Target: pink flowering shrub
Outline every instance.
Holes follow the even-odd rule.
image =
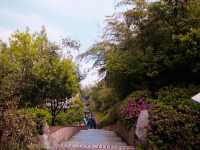
[[[147,109],[151,106],[150,105],[146,103],[144,97],[142,97],[140,98],[135,100],[131,98],[129,99],[127,104],[122,107],[120,113],[121,118],[123,121],[128,127],[133,126],[134,123],[136,122],[139,115],[141,111],[141,110],[146,109]]]

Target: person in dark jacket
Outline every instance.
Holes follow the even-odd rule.
[[[96,122],[94,118],[91,118],[91,127],[92,129],[96,129]]]
[[[84,122],[86,127],[89,129],[96,129],[96,122],[91,112],[90,115],[84,118]]]

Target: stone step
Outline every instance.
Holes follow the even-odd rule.
[[[78,136],[76,137],[81,136],[91,136],[95,135],[102,136],[112,137],[116,137],[117,135],[104,134],[96,133],[92,133],[88,134],[90,133],[84,134],[81,133],[75,136]]]
[[[82,136],[85,135],[89,136],[90,135],[94,135],[107,136],[117,136],[116,133],[106,133],[98,131],[99,132],[93,132],[95,131],[91,132],[92,131],[84,132],[86,131],[82,132],[78,132],[80,133],[78,135]]]
[[[112,131],[101,129],[86,129],[84,130],[80,130],[80,132],[102,132],[111,133],[115,133]]]
[[[79,142],[75,141],[71,141],[69,142],[65,142],[65,144],[74,145],[94,145],[92,144],[96,145],[95,144],[99,145],[100,144],[105,145],[116,146],[114,145],[121,146],[128,146],[123,142],[117,142],[109,141],[105,142],[107,141],[101,142],[103,141],[97,142],[92,142],[94,143],[86,142],[81,142],[83,141]]]
[[[102,130],[96,129],[90,129],[86,130],[80,130],[80,133],[96,133],[109,134],[115,134],[115,132],[111,131]],[[95,132],[95,130],[96,130],[96,131]]]
[[[108,131],[100,129],[90,129],[88,130],[82,130],[75,135],[69,140],[62,143],[61,142],[61,147],[62,147],[66,150],[106,150],[106,149],[113,150],[134,150],[134,148],[130,146],[129,145],[128,147],[126,143],[122,141],[122,139],[118,137],[116,133],[112,131]]]
[[[109,141],[118,142],[122,141],[120,138],[116,137],[110,138],[106,138],[108,137],[104,138],[102,137],[101,139],[100,137],[97,139],[93,139],[93,137],[89,137],[85,138],[81,137],[74,137],[69,140],[72,141],[76,142],[77,141],[78,142],[83,141],[87,141],[91,142],[89,140],[102,142],[105,141]]]
[[[82,140],[76,141],[78,140],[70,140],[71,143],[75,143],[90,144],[103,144],[116,145],[116,144],[119,145],[126,145],[123,141],[119,140],[112,140],[114,141],[110,140],[105,141],[107,140],[93,140],[92,142],[90,141]]]
[[[102,136],[101,138],[101,136],[94,138],[94,136],[87,136],[85,137],[72,137],[70,140],[70,141],[75,140],[77,141],[84,140],[82,141],[93,140],[91,141],[95,140],[96,142],[96,140],[107,141],[109,140],[114,141],[121,141],[121,138],[117,137],[104,137]]]
[[[102,137],[113,138],[118,136],[116,135],[112,135],[102,134],[96,133],[90,134],[86,133],[88,134],[78,134],[72,137],[78,137],[76,138],[80,137],[84,137],[82,138],[87,137],[91,137],[95,136]]]
[[[122,146],[114,145],[98,144],[74,144],[66,143],[61,146],[64,148],[66,148],[66,150],[135,150],[134,147],[130,146]]]

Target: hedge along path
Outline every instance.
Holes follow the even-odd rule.
[[[61,148],[59,149],[66,150],[134,150],[134,147],[130,146],[126,146],[128,145],[120,139],[113,131],[108,131],[100,129],[91,129],[87,130],[81,130],[69,140],[61,143]]]

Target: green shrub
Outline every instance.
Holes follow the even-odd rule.
[[[94,107],[95,105],[95,110],[101,112],[107,112],[111,107],[111,106],[115,105],[118,101],[118,98],[111,88],[100,88],[93,92],[92,96],[92,100],[93,100],[95,104]]]
[[[149,147],[157,147],[157,149],[161,149],[165,150],[172,149],[180,150],[185,149],[199,149],[200,147],[200,119],[198,115],[193,113],[189,109],[184,112],[180,112],[171,106],[162,104],[163,103],[155,103],[153,108],[151,109],[150,113],[151,131],[149,132],[148,141]]]
[[[57,117],[56,120],[56,125],[66,126],[69,125],[75,125],[83,121],[83,107],[84,107],[83,103],[78,96],[74,98],[72,102],[72,106],[71,107],[66,109],[66,110],[60,112]]]
[[[141,97],[144,97],[145,99],[150,97],[150,93],[149,90],[137,90],[135,91],[134,91],[129,95],[126,97],[124,101],[128,101],[130,98],[135,99],[137,99]]]
[[[61,126],[68,125],[75,125],[81,122],[82,122],[83,118],[83,111],[84,110],[75,108],[71,108],[69,109],[64,112],[60,112],[57,117],[56,121],[56,125],[63,125]]]
[[[32,118],[25,114],[20,112],[18,112],[14,109],[10,109],[5,110],[3,114],[0,114],[1,117],[0,122],[0,149],[4,150],[25,150],[29,148],[27,147],[33,143],[35,125],[34,120],[33,122]]]
[[[48,110],[44,109],[36,108],[27,108],[25,109],[21,109],[20,112],[22,112],[33,117],[41,117],[45,119],[45,122],[46,120],[49,124],[50,123],[51,115]]]
[[[25,113],[25,114],[30,116],[35,121],[36,125],[36,132],[40,134],[43,134],[43,127],[47,121],[48,124],[50,124],[51,120],[51,116],[49,112],[48,111],[44,109],[34,108],[27,108],[26,109],[22,109],[19,111]]]
[[[193,107],[196,107],[194,102],[191,101],[191,97],[196,94],[200,91],[200,86],[199,86],[189,85],[191,86],[183,87],[175,87],[171,86],[165,87],[160,89],[157,94],[158,96],[159,101],[161,101],[165,104],[174,106],[175,107],[179,105],[186,104],[184,105],[189,105]]]
[[[125,127],[129,128],[133,126],[132,120],[125,119],[125,118],[121,116],[120,111],[121,113],[121,108],[126,105],[127,105],[129,99],[137,99],[141,97],[148,98],[150,94],[148,90],[138,90],[133,92],[126,98],[120,102],[118,99],[117,103],[113,103],[113,101],[110,101],[114,104],[109,104],[107,109],[103,111],[100,111],[102,116],[101,115],[100,122],[100,127],[104,127],[115,123],[118,122],[119,122],[125,126]]]
[[[200,104],[193,102],[190,97],[197,93],[198,93],[198,86],[179,87],[175,87],[169,86],[171,87],[166,87],[159,90],[157,94],[158,94],[158,99],[150,99],[150,95],[148,91],[135,91],[132,93],[123,101],[118,105],[118,108],[127,105],[128,99],[133,98],[137,98],[141,96],[146,96],[147,101],[145,102],[150,103],[150,127],[147,140],[147,145],[148,149],[159,149],[164,150],[173,149],[177,150],[188,149],[188,150],[193,149],[199,149],[200,147]],[[122,117],[117,121],[120,121],[123,126],[127,127],[132,127],[134,126],[133,122]],[[144,147],[139,145],[135,145],[138,147]],[[140,142],[135,142],[138,143]]]
[[[82,106],[74,105],[74,107],[72,108],[70,108],[65,111],[61,111],[58,115],[56,119],[56,125],[61,125],[63,126],[68,125],[72,125],[81,122],[83,119],[83,110]],[[37,133],[42,134],[42,131],[43,125],[47,122],[50,126],[51,122],[51,115],[48,110],[44,109],[34,108],[29,108],[25,109],[21,109],[20,112],[22,112],[31,117],[35,121],[37,129]]]
[[[110,108],[106,113],[101,116],[100,124],[99,126],[100,128],[103,127],[114,124],[115,123],[119,120],[119,104],[116,104]]]
[[[165,149],[163,150],[174,149],[178,150],[187,149],[200,149],[200,117],[199,119],[200,111],[200,105],[191,100],[191,97],[195,94],[199,92],[199,87],[197,86],[191,85],[186,87],[177,87],[171,86],[165,87],[161,89],[157,92],[158,99],[152,100],[154,99],[148,99],[148,102],[153,106],[150,110],[150,122],[151,130],[149,131],[149,135],[147,141],[149,149]]]

